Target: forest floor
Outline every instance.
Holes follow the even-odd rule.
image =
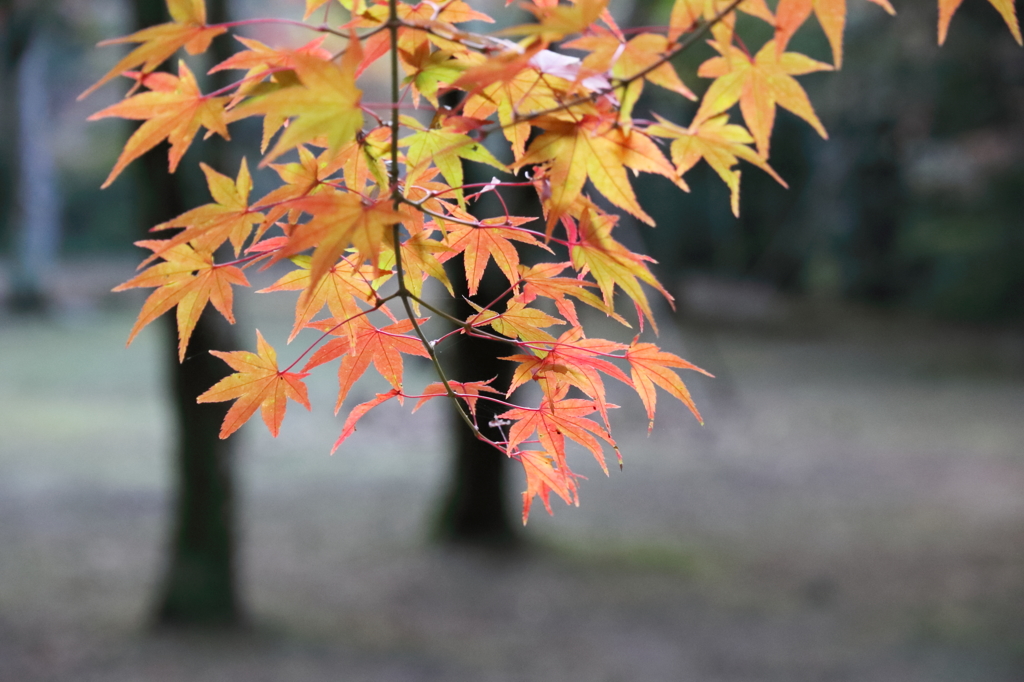
[[[130,263],[68,269],[57,314],[47,319],[0,318],[0,682],[433,681],[968,682],[1024,680],[1024,335],[1014,330],[959,327],[823,302],[789,300],[757,287],[697,280],[684,287],[677,326],[665,309],[660,343],[714,372],[719,378],[687,377],[707,424],[702,427],[664,393],[651,436],[637,398],[615,391],[613,425],[626,465],[606,479],[583,451],[572,454],[583,480],[579,510],[556,501],[554,518],[536,506],[526,531],[530,549],[518,554],[490,554],[437,547],[426,540],[448,467],[446,413],[434,404],[413,415],[386,406],[368,416],[355,436],[332,458],[328,452],[341,427],[330,411],[335,380],[330,370],[312,378],[313,413],[292,406],[279,440],[255,422],[242,431],[240,448],[243,590],[253,626],[236,635],[156,633],[146,628],[167,531],[170,438],[159,333],[149,329],[126,351],[123,344],[140,299],[100,294],[131,274]],[[285,358],[290,296],[275,293],[258,313],[249,297],[240,297],[243,344],[252,346],[254,322]],[[410,362],[408,385],[427,380],[427,366]],[[380,388],[365,381],[351,403]]]

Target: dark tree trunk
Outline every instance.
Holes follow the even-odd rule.
[[[504,547],[515,545],[520,538],[513,525],[506,501],[507,495],[508,458],[505,454],[477,439],[453,409],[451,418],[454,435],[454,454],[450,485],[443,501],[437,534],[441,540],[458,544]],[[455,358],[449,369],[452,376],[460,381],[480,381],[496,377],[495,386],[509,386],[512,373],[512,363],[497,359],[513,352],[508,344],[456,334],[452,340],[453,346],[446,356]],[[456,304],[452,313],[463,320],[475,312],[462,297],[468,294],[461,259],[457,259],[448,273],[456,291]],[[501,433],[487,425],[499,411],[488,401],[477,401],[478,422],[482,432],[493,440],[501,440]],[[508,285],[503,278],[486,276],[480,286],[478,300],[490,300],[500,295]]]
[[[175,479],[173,522],[168,548],[168,560],[156,605],[156,619],[159,624],[181,626],[234,626],[243,621],[237,579],[234,485],[234,440],[219,440],[219,428],[228,408],[227,404],[197,404],[195,398],[231,371],[208,351],[231,349],[238,347],[231,326],[210,307],[201,316],[193,332],[184,363],[178,363],[176,322],[173,314],[162,317],[176,426]],[[165,145],[141,158],[140,199],[143,221],[147,228],[190,209],[184,180],[185,166],[174,176],[168,174]],[[164,0],[135,0],[136,24],[139,28],[167,21]],[[208,20],[212,23],[226,21],[225,0],[207,0]],[[213,42],[213,59],[220,61],[228,44],[223,39]],[[208,161],[220,150],[208,143],[204,146]]]
[[[498,547],[512,547],[521,540],[507,505],[508,458],[505,454],[477,439],[453,409],[451,415],[453,434],[453,457],[450,483],[443,499],[436,534],[443,541],[458,544]],[[451,340],[452,346],[446,357],[454,358],[449,368],[452,377],[459,381],[480,381],[497,377],[493,385],[500,387],[509,386],[514,368],[512,363],[497,359],[514,351],[508,344],[456,334]],[[456,291],[452,314],[464,320],[476,311],[465,301],[468,291],[461,257],[449,262],[448,275]],[[489,302],[502,294],[509,284],[491,262],[480,285],[476,300]],[[487,425],[500,410],[486,401],[478,401],[478,422],[483,433],[493,440],[503,440],[499,431]],[[465,183],[485,182],[488,177],[479,177],[479,165],[465,167]],[[487,206],[487,198],[470,206],[473,211]],[[458,102],[441,102],[451,107]]]

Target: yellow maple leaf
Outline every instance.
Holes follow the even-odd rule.
[[[235,180],[216,171],[206,164],[201,163],[214,202],[191,210],[171,220],[154,227],[152,231],[176,228],[186,228],[166,242],[166,249],[192,240],[194,246],[214,251],[228,239],[232,243],[236,257],[251,233],[253,225],[260,224],[264,218],[262,213],[249,209],[248,198],[253,186],[246,159],[242,159],[238,175]],[[161,255],[159,251],[149,258]]]
[[[307,389],[302,380],[308,374],[300,373],[282,372],[278,370],[276,352],[257,329],[257,353],[246,351],[223,352],[210,351],[237,371],[220,381],[197,398],[198,403],[222,402],[230,400],[236,401],[227,412],[220,433],[220,438],[226,438],[252,417],[258,408],[271,434],[277,436],[286,411],[287,399],[291,399],[310,409]]]
[[[121,60],[97,82],[81,94],[78,99],[83,99],[100,87],[122,73],[141,66],[140,73],[145,74],[152,72],[179,49],[184,47],[189,54],[200,54],[206,51],[213,38],[225,32],[226,28],[206,26],[206,13],[204,0],[167,0],[168,9],[173,21],[144,29],[127,36],[101,42],[99,46],[127,43],[142,43]]]
[[[997,9],[1009,28],[1014,38],[1018,44],[1024,44],[1016,13],[1014,0],[989,0],[990,4]],[[961,4],[963,0],[939,0],[938,44],[942,45],[945,41],[951,19]]]
[[[525,155],[513,166],[517,170],[526,164],[545,164],[548,168],[548,178],[550,182],[550,199],[545,202],[549,234],[555,223],[568,212],[579,197],[587,180],[591,181],[596,189],[610,201],[648,224],[653,225],[654,221],[640,206],[629,181],[626,169],[655,173],[676,180],[675,171],[650,138],[637,130],[625,131],[616,125],[615,115],[603,115],[594,108],[581,108],[574,121],[551,117],[540,118],[533,123],[545,131],[531,143]]]
[[[170,143],[169,168],[173,173],[200,128],[204,127],[229,139],[224,109],[227,97],[203,97],[193,74],[183,62],[179,62],[179,77],[164,73],[151,74],[142,78],[142,83],[152,90],[131,97],[90,116],[89,121],[107,117],[116,117],[145,121],[131,136],[102,187],[107,188],[127,165],[165,139]]]
[[[698,76],[716,79],[707,90],[693,122],[698,124],[726,111],[738,102],[745,121],[761,156],[768,158],[771,131],[774,124],[776,105],[781,106],[807,121],[824,139],[828,137],[805,92],[793,76],[825,70],[833,70],[831,66],[798,53],[777,51],[774,41],[768,41],[753,58],[736,47],[712,43],[722,56],[709,59],[698,69]]]
[[[240,268],[228,265],[216,265],[209,251],[193,249],[189,244],[181,244],[169,249],[164,249],[164,242],[156,240],[146,240],[135,243],[160,253],[165,262],[152,266],[134,278],[114,288],[115,292],[141,287],[158,287],[147,299],[129,335],[129,345],[140,330],[176,305],[179,340],[179,361],[183,361],[191,334],[208,301],[231,323],[235,322],[232,311],[233,297],[231,285],[250,286]]]
[[[739,217],[739,193],[740,171],[735,169],[740,158],[762,169],[785,187],[787,183],[748,145],[755,142],[748,131],[740,126],[728,123],[728,114],[723,114],[695,124],[689,128],[683,128],[655,114],[660,124],[649,126],[646,130],[647,134],[673,139],[670,152],[678,173],[683,175],[704,158],[730,189],[731,207],[735,216]]]
[[[290,124],[264,159],[262,165],[267,164],[288,150],[323,137],[332,153],[337,152],[343,145],[354,140],[363,123],[363,116],[360,104],[362,93],[355,85],[354,64],[348,58],[341,66],[313,55],[294,52],[290,57],[300,84],[282,87],[267,94],[249,99],[231,111],[230,120],[234,121],[254,115],[277,116],[291,119]]]

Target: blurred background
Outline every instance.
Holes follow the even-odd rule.
[[[579,451],[582,508],[535,506],[528,528],[519,527],[519,474],[469,451],[442,403],[417,412],[379,407],[335,456],[327,455],[341,425],[329,412],[336,384],[330,370],[311,377],[312,414],[293,407],[276,441],[256,422],[225,443],[214,442],[219,406],[200,411],[190,400],[223,372],[201,349],[251,348],[255,326],[288,358],[302,350],[285,346],[295,297],[237,293],[238,330],[205,318],[183,365],[176,365],[171,328],[155,322],[127,350],[123,345],[146,292],[108,293],[132,275],[141,253],[130,245],[152,225],[209,199],[196,163],[202,158],[233,176],[243,152],[254,165],[258,127],[232,126],[236,146],[195,145],[172,180],[161,149],[134,163],[108,190],[98,190],[133,127],[126,121],[84,119],[122,96],[125,84],[110,84],[81,103],[75,98],[124,53],[94,43],[165,19],[161,0],[0,0],[0,105],[0,680],[410,680],[1007,681],[1024,679],[1024,54],[987,2],[965,2],[942,49],[935,46],[935,3],[901,3],[894,18],[868,2],[851,2],[843,70],[801,77],[831,138],[826,142],[788,112],[779,111],[770,160],[790,189],[744,166],[739,220],[730,214],[727,188],[703,163],[686,176],[693,192],[684,196],[653,175],[634,183],[658,228],[623,223],[623,241],[658,258],[657,274],[677,298],[675,311],[659,301],[660,344],[717,375],[685,377],[707,422],[703,428],[664,395],[652,435],[636,396],[612,392],[613,424],[626,467],[607,478]],[[301,3],[283,0],[207,1],[211,15],[301,17]],[[670,3],[638,1],[615,8],[624,24],[663,24]],[[683,124],[694,113],[690,103],[648,87],[646,105]],[[826,41],[812,20],[794,39],[793,48],[829,61]],[[309,38],[289,30],[249,27],[244,35],[297,45]],[[697,88],[696,66],[711,53],[702,46],[677,60],[684,81]],[[409,361],[407,384],[428,383],[429,367]],[[363,380],[350,399],[353,405],[381,389]],[[471,352],[449,347],[440,358],[456,367]],[[249,271],[255,290],[283,273]],[[274,175],[259,171],[257,196]]]

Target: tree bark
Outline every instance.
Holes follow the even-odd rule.
[[[184,363],[178,363],[175,316],[163,315],[165,344],[176,429],[174,507],[167,562],[155,610],[158,625],[187,626],[234,626],[244,621],[237,579],[236,525],[234,483],[234,440],[220,440],[219,429],[228,408],[227,404],[196,404],[196,397],[231,372],[223,362],[209,354],[209,350],[237,348],[232,328],[210,307],[201,316],[193,332]],[[185,166],[175,176],[167,172],[166,148],[165,144],[141,158],[140,197],[142,220],[147,228],[184,212],[193,202],[186,200]],[[134,0],[136,26],[140,28],[167,21],[164,0]],[[207,0],[208,20],[215,24],[226,20],[225,0]],[[226,59],[227,43],[221,38],[211,47],[213,60]],[[208,162],[224,149],[204,144]]]

